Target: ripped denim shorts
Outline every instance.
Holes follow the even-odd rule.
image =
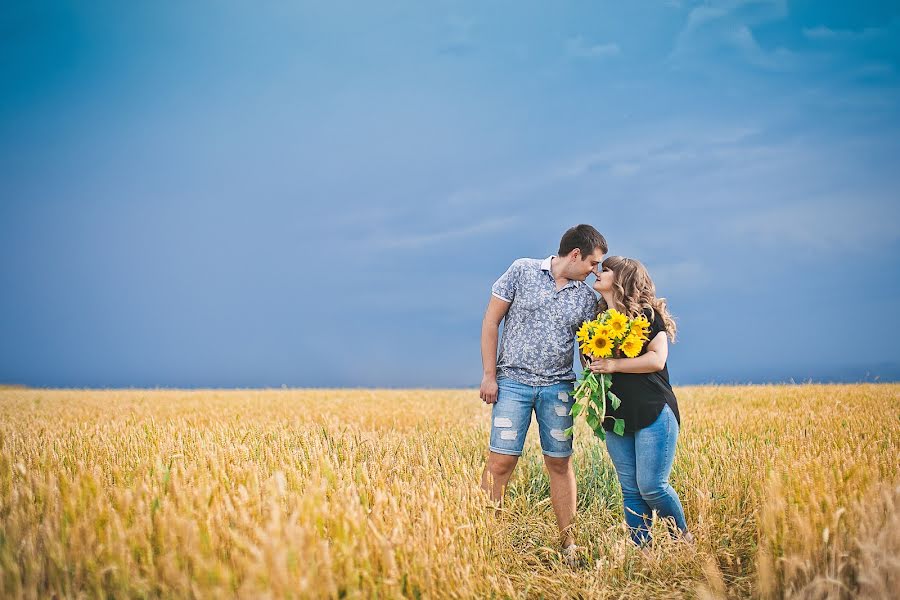
[[[562,382],[547,386],[535,386],[523,384],[509,378],[500,377],[498,381],[498,401],[493,405],[490,450],[497,453],[518,456],[522,454],[526,435],[530,425],[532,409],[536,415],[543,454],[552,457],[568,457],[573,453],[572,437],[566,437],[564,431],[573,425],[573,417],[568,414],[572,407],[574,382]]]

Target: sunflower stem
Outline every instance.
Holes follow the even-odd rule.
[[[603,422],[606,418],[605,385],[605,377],[601,374],[599,382],[599,389],[596,389],[594,394],[592,394],[594,402],[598,409],[599,414],[599,418],[596,429],[594,429],[595,434],[603,438]]]

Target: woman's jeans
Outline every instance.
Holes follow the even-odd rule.
[[[630,529],[632,540],[639,545],[645,544],[650,538],[649,526],[653,509],[661,519],[671,517],[681,533],[686,531],[685,515],[678,496],[668,481],[673,463],[679,426],[672,410],[666,405],[654,423],[633,433],[626,433],[623,437],[609,431],[606,436],[607,449],[616,469],[623,495],[625,519]]]

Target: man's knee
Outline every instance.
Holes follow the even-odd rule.
[[[573,473],[571,463],[571,457],[552,457],[545,455],[544,458],[548,471],[551,475],[560,476],[565,476]]]
[[[500,453],[490,452],[485,469],[495,477],[505,477],[511,474],[518,460],[518,456],[501,454]]]

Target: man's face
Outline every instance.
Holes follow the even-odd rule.
[[[604,256],[603,252],[599,249],[595,249],[593,253],[589,255],[581,257],[581,260],[575,260],[574,267],[575,272],[572,278],[583,281],[591,274],[597,275],[598,266],[602,263]],[[581,255],[579,250],[578,255]]]

